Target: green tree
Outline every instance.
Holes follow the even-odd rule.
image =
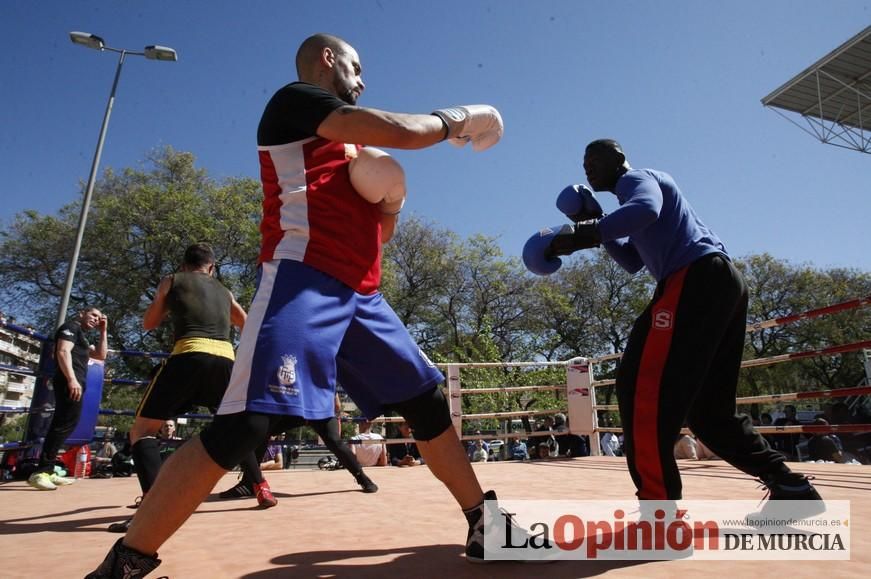
[[[871,289],[871,275],[848,269],[819,270],[807,265],[794,265],[766,254],[750,256],[738,262],[747,280],[750,293],[748,324],[753,324],[815,309],[869,294]],[[763,358],[824,348],[863,340],[871,326],[871,313],[865,308],[775,326],[750,332],[746,344],[745,359]],[[858,352],[833,356],[817,356],[791,362],[744,369],[741,375],[738,394],[743,396],[850,387],[859,383],[864,372]]]
[[[259,239],[258,228],[261,195],[259,183],[251,179],[230,178],[219,182],[209,177],[206,170],[196,167],[194,155],[167,147],[149,153],[145,168],[107,169],[96,184],[71,297],[71,311],[88,304],[98,306],[109,318],[110,349],[121,350],[167,351],[172,345],[171,328],[166,324],[152,333],[141,330],[141,317],[162,277],[176,270],[187,244],[205,240],[213,245],[217,258],[217,276],[246,304],[252,293]],[[57,216],[45,216],[33,211],[22,212],[0,235],[0,281],[6,289],[1,299],[2,308],[16,307],[30,311],[42,327],[50,328],[55,318],[77,223],[79,203],[63,206]],[[120,378],[145,378],[154,361],[139,357],[112,357],[108,375]],[[109,385],[106,389],[104,407],[134,408],[142,392],[129,387]]]
[[[394,237],[384,248],[382,284],[382,291],[400,319],[423,349],[431,352],[442,341],[447,330],[447,321],[441,316],[437,305],[448,291],[448,280],[456,277],[458,247],[461,242],[456,234],[444,228],[440,228],[415,216],[411,216],[401,222]]]

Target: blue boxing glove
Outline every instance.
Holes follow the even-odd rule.
[[[601,243],[601,239],[598,227],[598,220],[593,219],[569,225],[563,225],[555,234],[551,240],[548,251],[550,255],[554,256],[569,255],[579,250],[599,247]]]
[[[562,261],[558,256],[569,255],[579,250],[598,247],[601,243],[597,220],[589,220],[572,224],[567,224],[543,229],[531,237],[525,244],[522,256],[524,263],[529,271],[538,275],[548,275],[557,271],[562,266]]]
[[[603,217],[604,213],[592,190],[584,185],[570,185],[562,190],[558,196],[556,202],[557,208],[574,222],[580,222],[595,219],[599,219]]]
[[[545,228],[541,230],[528,239],[523,248],[522,257],[524,263],[528,270],[533,273],[542,276],[551,274],[557,271],[562,265],[562,260],[555,256],[551,249],[551,244],[557,233],[564,226],[556,226],[551,228]]]

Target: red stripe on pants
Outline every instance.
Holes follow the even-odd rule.
[[[659,436],[659,402],[662,376],[671,345],[676,319],[676,312],[684,282],[687,268],[683,268],[670,276],[666,281],[664,292],[651,308],[651,321],[642,352],[637,378],[633,409],[633,443],[636,469],[641,479],[638,497],[644,500],[663,500],[667,498],[660,455]]]

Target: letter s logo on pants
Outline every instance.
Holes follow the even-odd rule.
[[[653,328],[660,330],[670,330],[673,325],[673,312],[666,310],[658,310],[653,313]]]

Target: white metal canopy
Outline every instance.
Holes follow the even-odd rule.
[[[762,103],[822,142],[871,154],[871,50],[871,25],[762,99]]]

